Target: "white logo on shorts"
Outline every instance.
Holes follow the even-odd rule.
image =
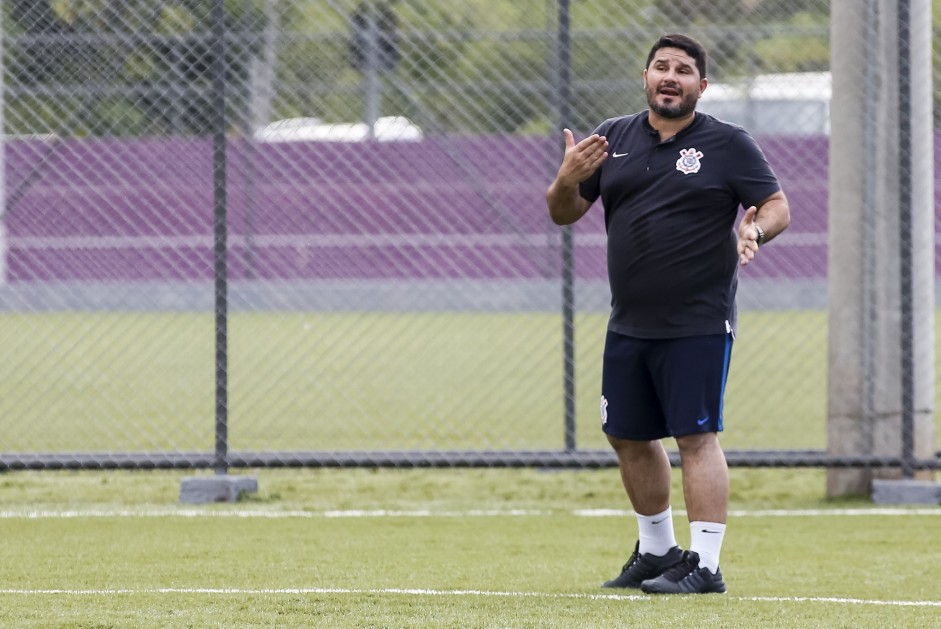
[[[600,409],[601,415],[602,425],[606,425],[608,417],[607,409],[608,407],[608,402],[602,394],[600,402]]]

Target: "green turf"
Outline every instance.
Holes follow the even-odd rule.
[[[561,321],[557,314],[487,313],[236,313],[229,324],[229,433],[231,450],[418,449],[560,449],[565,444]],[[0,427],[6,452],[109,451],[212,451],[215,401],[213,319],[209,313],[14,313],[0,316],[0,338],[6,357],[0,364]],[[766,312],[743,314],[727,391],[725,444],[734,448],[825,448],[826,435],[826,318],[823,312]],[[606,448],[598,423],[598,396],[605,315],[579,314],[576,321],[576,442],[582,448]]]
[[[879,601],[939,601],[936,580],[927,575],[937,562],[935,516],[854,516],[744,518],[734,521],[722,561],[733,593],[717,600],[597,600],[597,583],[617,570],[630,544],[631,520],[575,517],[572,510],[627,508],[614,473],[522,470],[262,471],[262,493],[237,506],[199,507],[204,510],[253,509],[324,511],[341,509],[462,511],[525,509],[539,514],[482,518],[232,519],[163,517],[80,517],[73,519],[0,518],[0,589],[26,591],[0,595],[0,626],[347,626],[351,627],[794,626],[933,626],[939,608],[832,601],[773,601],[773,597],[841,597]],[[234,314],[230,326],[230,433],[232,450],[558,448],[562,445],[561,322],[556,314],[280,314]],[[213,320],[207,313],[3,314],[0,325],[6,360],[0,362],[0,425],[4,451],[211,451],[214,397]],[[825,446],[826,315],[815,311],[743,314],[726,395],[726,448],[815,448]],[[20,473],[0,475],[0,510],[174,509],[181,473]],[[827,508],[820,470],[733,470],[733,509]],[[580,314],[576,321],[578,445],[604,449],[596,413],[604,315]],[[253,592],[182,592],[188,588],[246,589]],[[434,591],[425,595],[389,592],[416,587]],[[302,588],[305,593],[259,591]],[[38,587],[71,591],[42,594]]]
[[[233,471],[233,474],[250,474],[260,478],[260,493],[247,496],[239,506],[261,506],[289,510],[329,510],[370,509],[463,511],[481,508],[560,510],[622,508],[624,497],[616,471],[608,470],[568,472],[533,469],[510,470],[488,469],[395,470],[361,469]],[[182,478],[212,475],[206,472],[133,471],[129,472],[48,471],[0,473],[0,511],[127,508],[158,505],[176,505]],[[867,499],[824,500],[824,474],[821,470],[793,468],[773,470],[733,469],[731,508],[797,509],[870,505]],[[674,498],[680,498],[679,473],[674,469]]]
[[[555,313],[352,313],[234,313],[229,324],[229,434],[231,450],[494,449],[558,449],[565,446],[561,318]],[[4,436],[3,452],[109,452],[212,451],[215,414],[215,359],[213,319],[210,313],[129,313],[9,313],[0,315],[0,339],[6,356],[0,363],[0,430]],[[723,441],[728,449],[826,448],[827,316],[819,311],[743,312],[727,389]],[[581,448],[607,448],[598,425],[598,395],[605,322],[604,314],[580,313],[576,319],[576,443]]]
[[[655,598],[600,590],[598,583],[616,573],[632,545],[635,526],[630,516],[584,517],[575,510],[626,509],[616,471],[548,472],[533,470],[282,470],[258,472],[260,494],[238,504],[190,506],[206,517],[173,516],[181,472],[56,472],[3,474],[0,499],[0,626],[113,627],[309,626],[314,627],[627,627],[631,626],[812,627],[935,627],[941,617],[941,586],[931,573],[941,556],[936,543],[941,507],[915,515],[839,515],[846,510],[872,507],[866,500],[825,501],[822,470],[732,470],[732,509],[743,514],[731,518],[722,561],[730,592],[725,596]],[[355,510],[430,511],[434,516],[325,517],[326,511]],[[314,517],[258,518],[210,517],[209,513],[308,512]],[[830,515],[746,516],[761,509],[818,509]],[[39,510],[77,510],[79,518],[9,517]],[[118,510],[165,512],[165,516],[107,516]],[[678,541],[685,544],[690,536],[682,515],[676,515]],[[471,515],[491,509],[507,515]]]

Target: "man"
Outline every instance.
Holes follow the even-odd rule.
[[[635,512],[639,531],[637,545],[619,575],[603,587],[638,588],[647,593],[719,593],[727,591],[718,563],[726,526],[729,490],[728,469],[717,435],[723,428],[723,397],[736,321],[737,266],[750,264],[764,245],[784,230],[790,222],[788,201],[759,147],[743,129],[695,111],[697,101],[707,86],[705,49],[685,35],[666,35],[652,46],[643,75],[649,110],[606,120],[588,137],[577,143],[566,128],[564,160],[546,194],[550,216],[557,225],[572,224],[584,215],[599,196],[603,201],[608,241],[607,261],[613,303],[604,350],[601,405],[602,427],[617,455],[622,482]],[[671,467],[661,439],[674,437],[680,454],[684,495],[691,531],[690,550],[682,551],[675,541],[670,502]],[[734,226],[739,206],[747,208],[736,232]]]

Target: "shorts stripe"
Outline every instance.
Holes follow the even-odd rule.
[[[731,333],[726,334],[722,381],[721,388],[719,406],[718,428],[720,432],[724,430],[724,399],[730,364],[732,344],[733,337]]]

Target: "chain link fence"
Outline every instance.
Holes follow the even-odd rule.
[[[0,400],[0,467],[191,467],[339,465],[613,465],[599,421],[600,364],[608,307],[603,216],[597,207],[569,232],[548,219],[543,195],[561,160],[561,126],[586,134],[605,118],[646,108],[640,75],[649,46],[664,32],[685,31],[703,42],[711,53],[710,84],[699,109],[746,126],[763,146],[791,202],[793,225],[740,274],[740,329],[727,391],[725,444],[732,465],[853,465],[855,460],[828,458],[828,175],[831,7],[826,0],[524,0],[494,3],[486,0],[279,0],[68,2],[13,0],[3,3],[3,174]],[[914,133],[938,134],[939,10],[934,9],[934,125]]]

